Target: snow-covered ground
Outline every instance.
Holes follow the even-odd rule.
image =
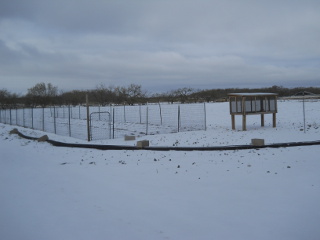
[[[45,142],[30,141],[8,133],[14,127],[0,123],[0,239],[9,240],[45,240],[130,239],[239,239],[254,240],[273,239],[290,240],[299,239],[320,240],[320,145],[260,150],[182,152],[170,151],[105,151],[90,149],[64,148],[54,147]],[[138,139],[149,139],[151,146],[209,146],[250,144],[252,138],[263,138],[267,144],[298,141],[311,141],[320,139],[320,102],[305,102],[306,129],[304,133],[302,102],[294,101],[280,101],[278,105],[277,128],[272,128],[271,114],[265,116],[265,128],[260,128],[260,116],[248,116],[247,132],[241,131],[241,118],[236,118],[236,131],[231,131],[231,120],[227,103],[207,104],[207,131],[188,132],[173,134],[145,136]],[[98,144],[110,144],[135,145],[136,141],[125,141],[121,139],[94,141]],[[81,140],[49,134],[50,139],[68,142],[87,143]],[[22,133],[32,136],[40,136],[45,133],[29,129],[18,128]]]

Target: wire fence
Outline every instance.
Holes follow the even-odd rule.
[[[129,135],[136,135],[134,136],[161,134],[201,130],[206,130],[206,108],[205,104],[162,104],[154,104],[127,106],[73,106],[69,106],[42,108],[28,108],[0,109],[0,122],[6,124],[15,125],[38,130],[64,136],[87,140],[95,140],[119,138]]]

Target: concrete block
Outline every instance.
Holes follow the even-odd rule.
[[[131,141],[136,139],[135,136],[131,135],[125,135],[125,141]]]
[[[9,133],[10,134],[18,134],[19,132],[17,128],[12,129]]]
[[[150,146],[149,145],[149,141],[147,140],[143,140],[141,141],[137,141],[137,145],[135,145],[139,148],[142,148]]]
[[[251,142],[253,146],[264,146],[265,144],[265,143],[264,139],[251,139]]]
[[[45,135],[37,139],[38,142],[43,142],[48,140],[49,139],[47,135]]]

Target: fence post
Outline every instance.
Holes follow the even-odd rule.
[[[113,106],[112,111],[113,117],[112,115],[112,120],[113,124],[112,122],[113,128],[112,126],[113,130],[112,128],[113,134],[113,140],[115,137],[115,133],[114,135],[115,131],[115,124],[114,126],[115,120],[115,109]]]
[[[305,93],[303,90],[303,113],[304,127],[304,133],[306,133],[306,129],[305,124],[306,126],[305,113]]]
[[[99,115],[98,113],[99,117],[99,121],[101,121],[100,109],[100,105],[99,104],[98,109]]]
[[[12,125],[11,118],[11,108],[9,108],[9,117],[10,125]]]
[[[124,121],[126,124],[126,112],[125,103],[124,106]]]
[[[86,96],[86,103],[87,119],[87,140],[90,141],[90,131],[89,116],[90,118],[89,111],[89,98],[87,93]]]
[[[206,120],[206,104],[204,101],[204,126],[205,130],[204,128],[205,132],[207,130],[206,123],[207,125]]]
[[[56,135],[56,111],[55,106],[53,106],[53,109],[54,113],[53,111],[54,115],[53,113],[54,117],[54,132]]]
[[[178,133],[180,130],[180,105],[178,105]]]
[[[25,127],[25,108],[23,108],[23,127]]]
[[[158,103],[159,105],[160,116],[161,126],[163,122],[162,119],[162,111],[160,102]]]
[[[44,120],[45,122],[44,118],[45,120],[44,116],[45,118],[44,113],[44,106],[42,109],[42,131],[44,131]]]
[[[69,130],[68,128],[69,132],[69,137],[71,137],[71,116],[70,105],[68,105],[68,116]]]
[[[142,118],[141,107],[141,103],[139,106],[139,113],[140,121],[140,125],[142,122]]]
[[[33,106],[31,109],[31,120],[32,118],[31,122],[33,123],[31,123],[32,127],[30,128],[34,129],[34,124],[33,111]]]
[[[92,134],[93,136],[92,131],[92,118],[90,113],[89,116],[89,125],[90,133],[90,137],[89,137],[91,141],[93,139]]]
[[[15,110],[16,120],[16,125],[19,126],[18,123],[18,110],[16,106]]]
[[[148,135],[148,117],[149,109],[148,111],[149,107],[148,109],[148,104],[147,102],[146,113],[146,135]]]
[[[9,114],[10,117],[10,125],[12,125],[12,119],[11,112],[11,108],[9,109],[10,113],[9,111],[10,115]]]

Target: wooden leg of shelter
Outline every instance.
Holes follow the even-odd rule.
[[[264,127],[264,114],[261,114],[261,127]]]
[[[232,114],[231,116],[232,128],[234,131],[235,129],[235,115]]]
[[[246,131],[246,115],[242,115],[242,130],[245,131]]]
[[[275,129],[276,125],[276,113],[273,113],[273,126]]]

